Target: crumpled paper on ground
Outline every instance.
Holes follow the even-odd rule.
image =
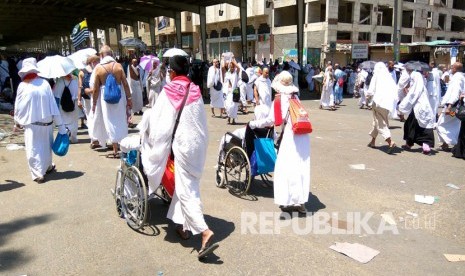
[[[335,245],[330,246],[330,249],[332,249],[349,257],[362,263],[367,263],[380,253],[380,252],[376,250],[358,243],[353,243],[353,244],[345,242],[344,243],[340,243],[336,242]]]

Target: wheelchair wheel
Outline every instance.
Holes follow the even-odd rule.
[[[121,204],[121,192],[122,174],[122,170],[120,169],[118,169],[116,177],[114,193],[114,195],[116,206],[116,210],[120,218],[123,218],[123,216]]]
[[[139,170],[135,167],[131,166],[124,171],[123,176],[121,183],[121,207],[123,215],[127,222],[130,227],[136,230],[144,227],[146,221],[148,205],[146,185],[144,181],[143,177]]]
[[[225,157],[224,164],[224,179],[225,183],[228,187],[232,193],[239,196],[246,195],[249,189],[251,181],[250,167],[250,163],[246,153],[242,148],[238,147],[232,147],[227,153]]]
[[[225,187],[224,172],[223,165],[218,164],[218,168],[216,170],[216,175],[215,182],[217,187],[219,188],[223,188]]]

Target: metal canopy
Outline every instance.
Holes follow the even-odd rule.
[[[90,29],[104,29],[122,24],[132,26],[133,22],[141,21],[149,23],[150,19],[159,16],[164,16],[176,18],[176,14],[182,11],[187,11],[199,14],[207,6],[225,3],[238,6],[242,0],[133,0],[65,0],[0,0],[0,46],[7,46],[24,42],[36,41],[48,36],[69,36],[74,26],[86,18]]]

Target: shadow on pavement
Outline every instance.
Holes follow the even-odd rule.
[[[204,215],[205,220],[210,229],[215,233],[211,242],[214,243],[220,242],[226,239],[235,229],[235,223],[228,221],[208,215]],[[201,244],[201,234],[192,236],[187,240],[182,240],[176,232],[175,228],[175,224],[171,223],[166,227],[162,227],[166,232],[165,240],[171,243],[180,243],[183,247],[192,248],[192,252],[196,254],[200,250]],[[218,264],[222,264],[223,262],[218,256],[213,253],[206,258],[201,261],[205,263]]]
[[[17,220],[5,223],[0,223],[0,246],[3,246],[7,241],[8,236],[12,235],[17,232],[24,230],[27,228],[46,223],[53,219],[53,215],[48,214],[26,218],[18,219]],[[26,250],[0,250],[0,257],[1,263],[0,268],[0,272],[8,270],[19,266],[23,266],[33,258],[22,251]]]
[[[7,183],[3,184],[0,184],[0,192],[10,191],[11,190],[25,186],[25,184],[24,183],[20,183],[16,181],[12,180],[6,180]]]
[[[46,183],[50,181],[66,179],[73,179],[78,178],[84,175],[84,172],[76,171],[57,171],[50,174],[45,177],[46,181],[45,183]]]
[[[326,205],[319,200],[317,196],[316,196],[310,192],[309,195],[309,197],[307,202],[305,205],[306,208],[308,213],[314,213],[322,209],[326,209]]]

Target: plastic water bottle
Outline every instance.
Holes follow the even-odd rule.
[[[163,276],[163,274],[164,276],[163,271],[158,271],[157,276]]]

